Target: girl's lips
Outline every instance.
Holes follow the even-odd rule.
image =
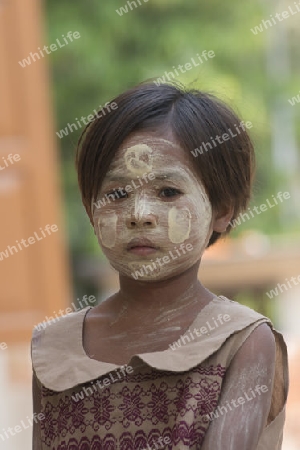
[[[158,249],[152,241],[145,237],[140,236],[140,237],[132,239],[128,244],[127,246],[127,250],[131,253],[137,255],[143,256],[148,255],[155,253]]]
[[[153,247],[145,246],[136,246],[128,249],[129,252],[138,255],[148,255],[153,253],[157,251],[157,249]]]

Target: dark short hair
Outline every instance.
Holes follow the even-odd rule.
[[[108,103],[107,110],[114,101],[118,107],[100,117],[101,109],[92,121],[85,128],[79,140],[76,159],[79,185],[83,202],[91,222],[93,223],[91,203],[96,198],[111,162],[122,143],[132,132],[152,130],[161,131],[170,130],[178,143],[192,160],[196,171],[206,190],[214,211],[221,214],[232,208],[233,212],[232,221],[245,209],[250,199],[255,165],[254,149],[247,131],[240,129],[239,135],[236,131],[240,120],[233,110],[213,95],[194,89],[188,90],[177,84],[162,84],[158,86],[153,82],[147,81],[119,95]],[[228,133],[230,129],[235,136],[218,144],[214,138]],[[221,234],[214,231],[207,246],[217,241]],[[202,148],[202,153],[195,157],[191,152],[198,148]],[[203,144],[209,142],[211,145],[207,151],[208,144],[203,152]],[[225,233],[229,233],[232,227],[230,222]]]

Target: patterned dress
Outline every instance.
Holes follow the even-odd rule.
[[[72,313],[49,325],[43,330],[34,329],[32,343],[32,358],[35,384],[39,385],[40,397],[33,400],[39,405],[38,412],[44,414],[43,419],[36,423],[34,429],[34,450],[118,450],[187,449],[200,450],[211,420],[219,415],[218,403],[226,370],[237,351],[258,325],[265,322],[271,327],[276,341],[277,356],[276,378],[272,396],[273,414],[260,435],[258,450],[277,450],[281,449],[288,381],[286,347],[282,337],[273,327],[269,319],[246,307],[223,297],[216,297],[201,310],[187,332],[164,351],[134,355],[127,366],[120,366],[91,359],[84,350],[82,340],[84,319],[89,307],[78,312]],[[285,400],[278,405],[277,389],[281,382]]]

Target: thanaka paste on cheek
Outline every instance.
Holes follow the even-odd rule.
[[[176,207],[172,207],[169,211],[168,218],[168,228],[169,226],[168,234],[169,238],[172,243],[181,243],[185,241],[189,237],[191,228],[191,214],[188,208],[180,209]]]
[[[97,222],[98,228],[98,235],[101,242],[105,247],[112,248],[115,246],[116,240],[116,226],[118,217],[117,216],[114,212],[111,213],[106,215],[99,218]]]
[[[197,176],[193,174],[188,165],[176,159],[176,154],[166,154],[165,150],[169,148],[176,149],[176,145],[171,142],[161,139],[141,139],[134,138],[129,141],[134,145],[129,147],[121,148],[113,162],[108,174],[113,173],[114,177],[126,177],[129,183],[146,170],[150,170],[158,177],[162,177],[163,181],[155,178],[131,191],[125,198],[110,202],[102,208],[94,212],[94,223],[99,225],[96,230],[100,244],[111,265],[121,274],[143,281],[151,281],[162,280],[178,274],[188,269],[200,259],[209,239],[212,214],[211,206],[206,193]],[[142,237],[150,239],[157,248],[152,254],[145,256],[137,255],[127,250],[127,245],[132,239]],[[182,195],[176,195],[173,199],[162,196],[161,191],[167,187],[177,188],[182,191]],[[180,249],[180,245],[185,245],[190,244],[190,251]],[[161,261],[166,255],[170,260],[165,264]],[[171,172],[175,175],[170,176],[164,175]],[[138,271],[138,277],[133,276]],[[109,184],[107,190],[111,190]]]

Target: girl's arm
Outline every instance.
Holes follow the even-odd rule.
[[[41,411],[41,388],[37,379],[37,378],[34,371],[33,374],[32,383],[33,405],[33,413],[39,414]],[[38,419],[37,421],[33,421],[33,443],[32,450],[42,450],[41,437],[40,422]]]
[[[271,402],[275,371],[276,347],[275,339],[269,326],[265,323],[260,325],[255,329],[236,353],[227,371],[222,388],[220,400],[215,412],[218,417],[212,419],[200,450],[255,450],[262,431],[267,423]]]

